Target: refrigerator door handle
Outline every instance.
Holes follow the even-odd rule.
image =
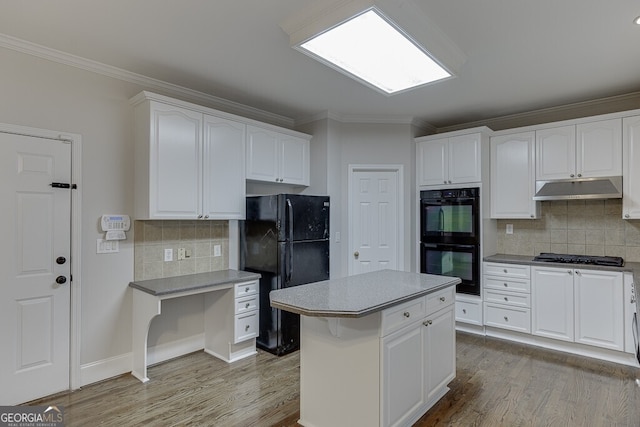
[[[288,222],[289,229],[287,242],[288,250],[288,265],[286,269],[286,282],[290,282],[293,269],[293,246],[294,220],[294,214],[292,205],[291,200],[287,198],[286,200],[288,215],[289,213],[289,224]]]

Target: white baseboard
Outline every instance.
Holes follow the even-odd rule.
[[[131,372],[133,364],[132,353],[127,353],[121,355],[85,364],[80,367],[80,386],[81,387]],[[148,348],[147,359],[147,365],[152,365],[203,349],[204,347],[204,334],[198,334],[186,338],[171,342]]]
[[[204,349],[204,333],[202,333],[178,340],[148,348],[147,353],[147,365],[150,366],[159,363],[197,351]]]
[[[97,361],[82,365],[80,369],[80,387],[86,386],[86,385],[131,372],[132,368],[132,353],[127,353],[125,354]]]

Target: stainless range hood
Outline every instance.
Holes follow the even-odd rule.
[[[558,200],[593,199],[601,199],[622,198],[622,176],[615,176],[613,177],[606,177],[543,181],[536,181],[536,192],[533,199],[537,201]]]

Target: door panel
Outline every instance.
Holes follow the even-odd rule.
[[[0,404],[17,404],[50,394],[69,389],[70,287],[70,223],[71,189],[51,187],[52,182],[71,183],[71,145],[65,142],[32,137],[0,133],[0,199],[7,201],[0,206],[0,232],[5,240],[0,250],[0,338],[4,344],[0,349]],[[57,257],[64,257],[64,263],[56,263]]]
[[[398,269],[399,263],[398,255],[400,238],[398,222],[400,217],[400,205],[398,201],[398,171],[392,170],[368,170],[363,171],[354,171],[351,177],[350,223],[351,227],[351,250],[349,269],[350,274],[355,274],[384,269]]]

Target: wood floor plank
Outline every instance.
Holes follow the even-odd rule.
[[[451,391],[416,423],[414,427],[439,426],[476,426],[481,427],[510,426],[594,427],[603,426],[640,427],[640,389],[634,381],[640,374],[639,369],[495,339],[462,333],[457,333],[457,375],[450,385]],[[64,407],[67,427],[102,426],[248,426],[255,427],[270,426],[295,427],[299,416],[299,356],[297,352],[281,357],[260,351],[258,355],[229,365],[201,351],[151,367],[148,371],[150,382],[143,384],[131,376],[126,375],[31,403],[41,405],[56,404]]]

